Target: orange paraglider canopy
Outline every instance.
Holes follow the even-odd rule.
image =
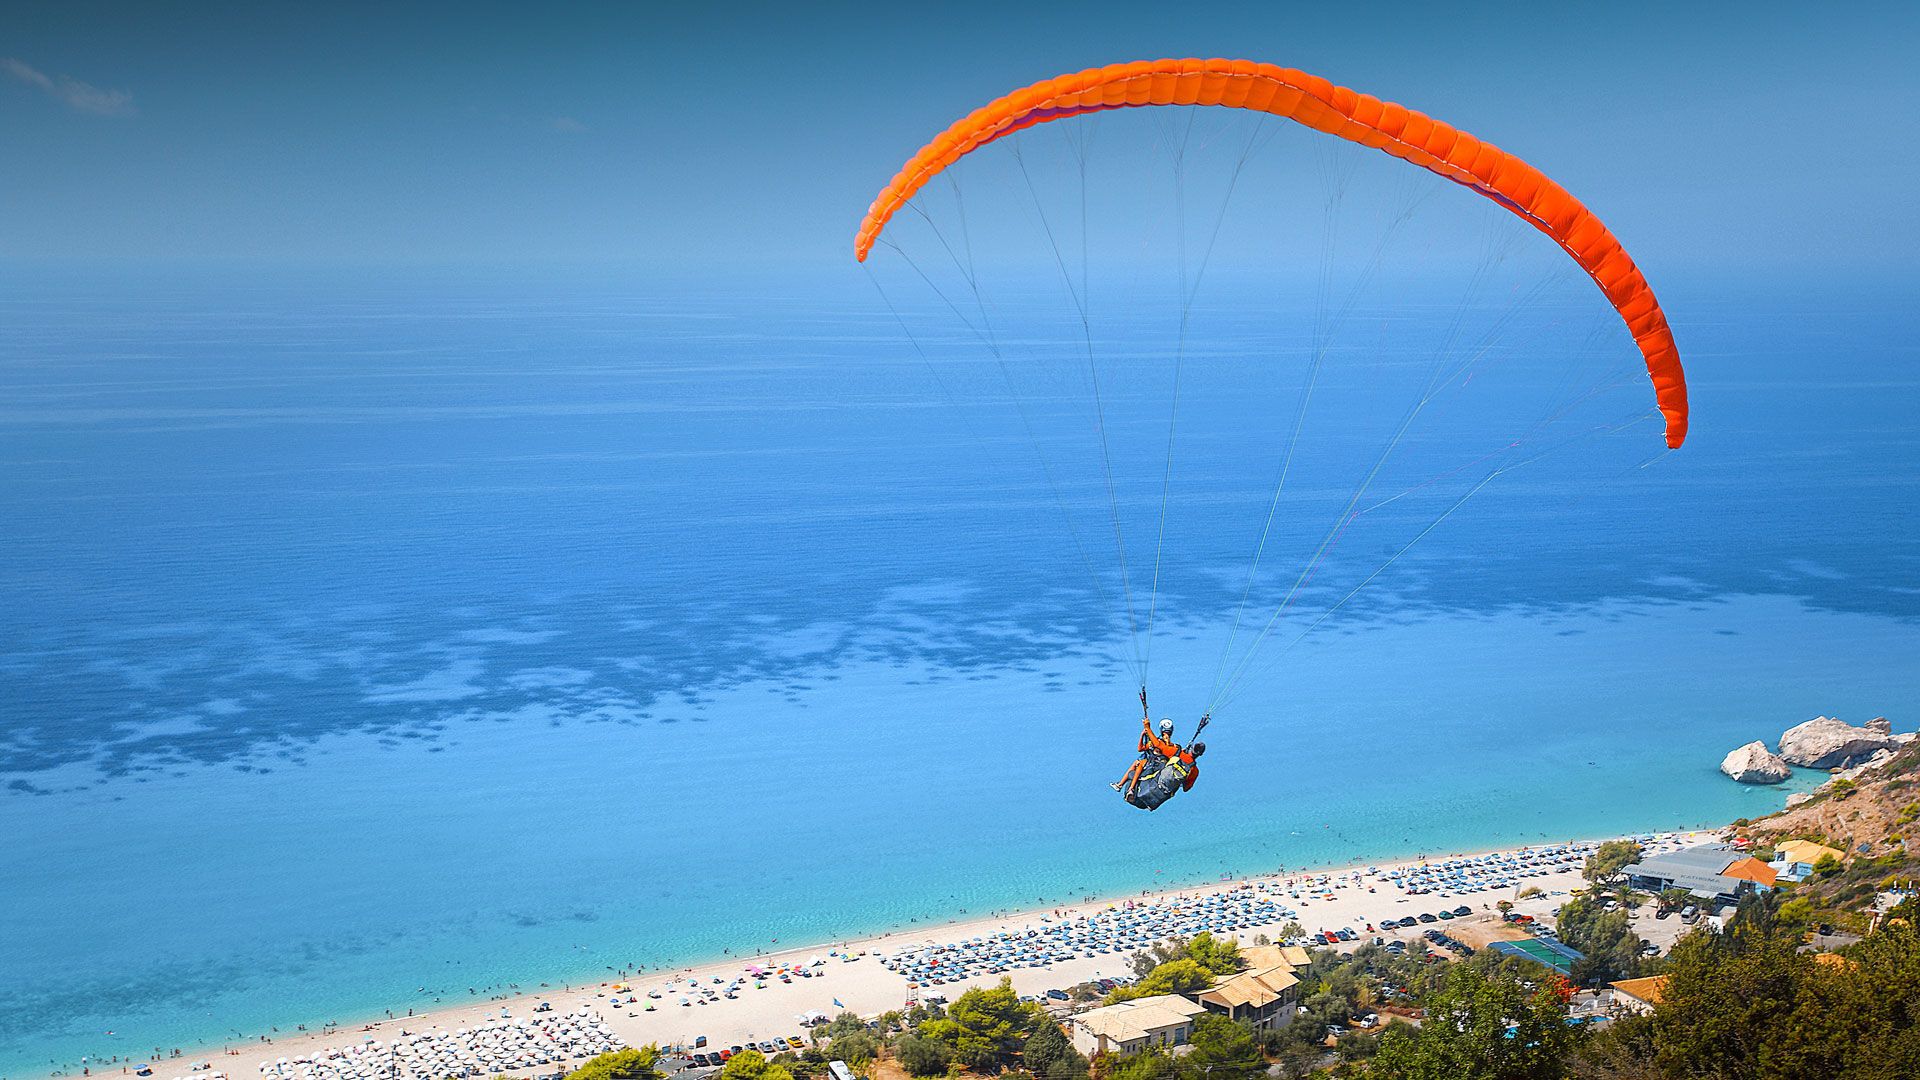
[[[874,200],[856,235],[856,257],[863,262],[890,218],[934,176],[966,154],[1001,137],[1043,122],[1110,109],[1163,105],[1236,107],[1291,119],[1319,131],[1388,153],[1491,197],[1553,239],[1589,274],[1624,320],[1645,359],[1665,421],[1667,446],[1679,448],[1687,434],[1688,412],[1684,372],[1667,320],[1646,280],[1618,240],[1596,216],[1566,190],[1520,158],[1421,113],[1334,84],[1305,72],[1252,61],[1190,58],[1132,62],[1091,69],[1034,84],[999,99],[959,120],[916,153]]]

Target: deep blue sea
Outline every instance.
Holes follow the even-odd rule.
[[[1290,867],[1714,823],[1778,807],[1784,790],[1739,787],[1714,772],[1725,751],[1821,713],[1911,727],[1920,674],[1920,307],[1841,283],[1762,293],[1741,280],[1685,280],[1666,288],[1695,387],[1692,442],[1667,456],[1650,421],[1528,442],[1563,347],[1637,361],[1605,310],[1579,309],[1541,366],[1494,365],[1436,399],[1331,540],[1356,484],[1408,406],[1402,332],[1452,334],[1445,306],[1359,313],[1366,332],[1320,382],[1255,584],[1245,584],[1304,382],[1291,342],[1240,323],[1226,300],[1196,315],[1169,480],[1165,348],[1115,332],[1095,424],[1062,322],[1001,296],[994,330],[1020,350],[1011,376],[936,328],[938,305],[897,291],[898,322],[859,274],[676,281],[413,274],[51,276],[0,299],[0,1076],[458,997],[478,988],[836,938],[969,912]],[[1151,817],[1126,808],[1105,787],[1128,763],[1143,669],[1160,712],[1188,724],[1324,542],[1327,553],[1219,709],[1200,786]],[[1627,379],[1596,416],[1645,414],[1645,383]],[[1523,463],[1475,490],[1489,463]]]

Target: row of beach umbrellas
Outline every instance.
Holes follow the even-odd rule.
[[[595,1011],[584,1007],[576,1012],[515,1019],[503,1008],[501,1017],[468,1027],[402,1033],[390,1040],[368,1039],[360,1043],[334,1047],[303,1056],[261,1063],[262,1080],[443,1080],[447,1078],[488,1077],[500,1072],[563,1064],[619,1049],[624,1045]],[[202,1080],[183,1076],[175,1080]]]

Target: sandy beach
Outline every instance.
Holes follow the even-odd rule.
[[[151,1060],[157,1080],[258,1080],[262,1077],[325,1080],[368,1073],[370,1062],[400,1044],[412,1047],[437,1034],[443,1044],[479,1041],[483,1029],[538,1041],[534,1023],[603,1024],[613,1044],[691,1047],[702,1036],[712,1049],[803,1034],[805,1016],[851,1011],[866,1017],[903,1006],[914,996],[952,998],[973,985],[991,985],[1006,976],[1022,994],[1037,995],[1097,978],[1130,976],[1129,956],[1144,942],[1209,928],[1249,944],[1262,937],[1278,941],[1290,920],[1309,933],[1346,928],[1370,934],[1379,921],[1464,905],[1479,913],[1532,887],[1541,892],[1515,904],[1518,911],[1550,913],[1579,885],[1584,856],[1599,841],[1574,841],[1330,870],[1256,877],[950,923],[940,927],[795,948],[785,952],[563,987],[550,986],[429,1012],[275,1033]],[[546,1075],[573,1064],[548,1042],[554,1061],[506,1069],[496,1061],[474,1069],[478,1075]],[[1711,833],[1655,835],[1651,845],[1664,849],[1709,841]],[[132,1075],[132,1062],[92,1068],[89,1075]],[[80,1076],[77,1067],[51,1076]]]

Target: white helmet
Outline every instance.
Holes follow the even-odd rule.
[[[1172,735],[1174,728],[1174,722],[1169,718],[1163,717],[1159,722],[1159,733],[1162,738],[1168,738]]]

